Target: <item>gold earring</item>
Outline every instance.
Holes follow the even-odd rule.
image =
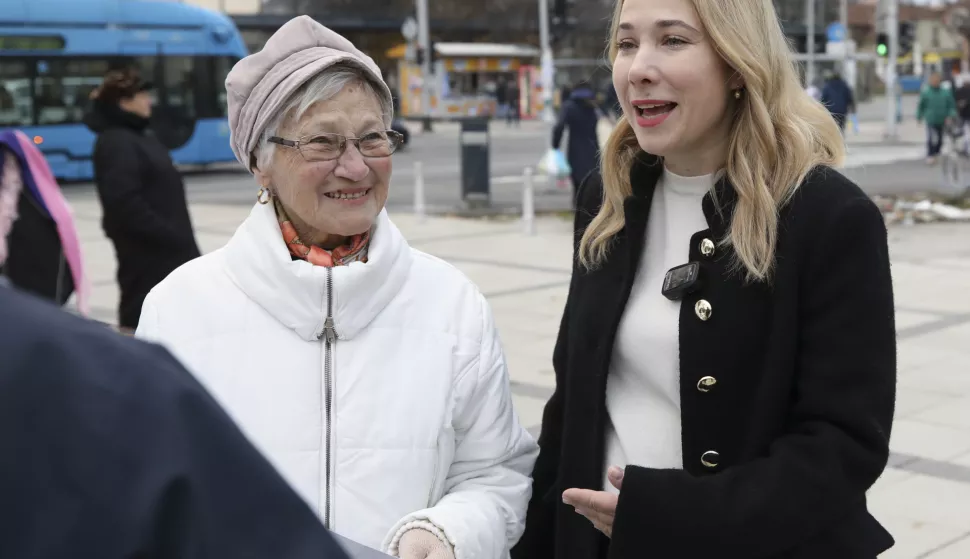
[[[735,99],[740,99],[741,97],[741,91],[742,90],[739,89],[735,90],[734,95]]]
[[[271,198],[271,194],[270,190],[264,187],[261,187],[258,192],[257,197],[257,202],[264,205],[268,203]]]

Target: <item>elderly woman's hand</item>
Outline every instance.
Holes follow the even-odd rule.
[[[399,555],[400,559],[456,559],[453,550],[430,531],[419,528],[415,528],[405,532],[401,538],[399,545]]]

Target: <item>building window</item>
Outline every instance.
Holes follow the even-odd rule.
[[[163,82],[157,85],[160,96],[167,108],[171,110],[173,115],[192,120],[196,118],[196,87],[195,64],[196,60],[192,57],[174,57],[163,57]]]
[[[227,117],[228,113],[227,94],[225,84],[228,75],[232,68],[239,59],[232,57],[216,57],[213,59],[214,69],[213,75],[215,80],[214,86],[216,99],[220,117]]]
[[[53,58],[35,60],[36,75],[34,88],[36,119],[38,125],[74,124],[82,122],[92,92],[102,83],[103,77],[109,67],[108,60],[88,59],[68,59]]]
[[[14,127],[27,126],[33,124],[33,109],[34,105],[32,91],[30,66],[26,60],[3,58],[0,64],[0,127]]]

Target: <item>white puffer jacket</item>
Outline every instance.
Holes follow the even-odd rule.
[[[292,260],[284,244],[272,205],[257,205],[226,246],[182,266],[157,286],[145,301],[137,336],[165,344],[202,382],[332,531],[395,555],[398,538],[410,527],[427,527],[451,545],[458,559],[498,559],[506,556],[523,531],[537,445],[514,414],[506,364],[488,304],[473,283],[449,264],[413,249],[383,211],[378,217],[366,262],[330,269]]]

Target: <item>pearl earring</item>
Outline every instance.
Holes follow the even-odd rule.
[[[740,89],[736,89],[738,90],[735,90],[734,95],[735,99],[740,99],[741,97],[741,93]]]

